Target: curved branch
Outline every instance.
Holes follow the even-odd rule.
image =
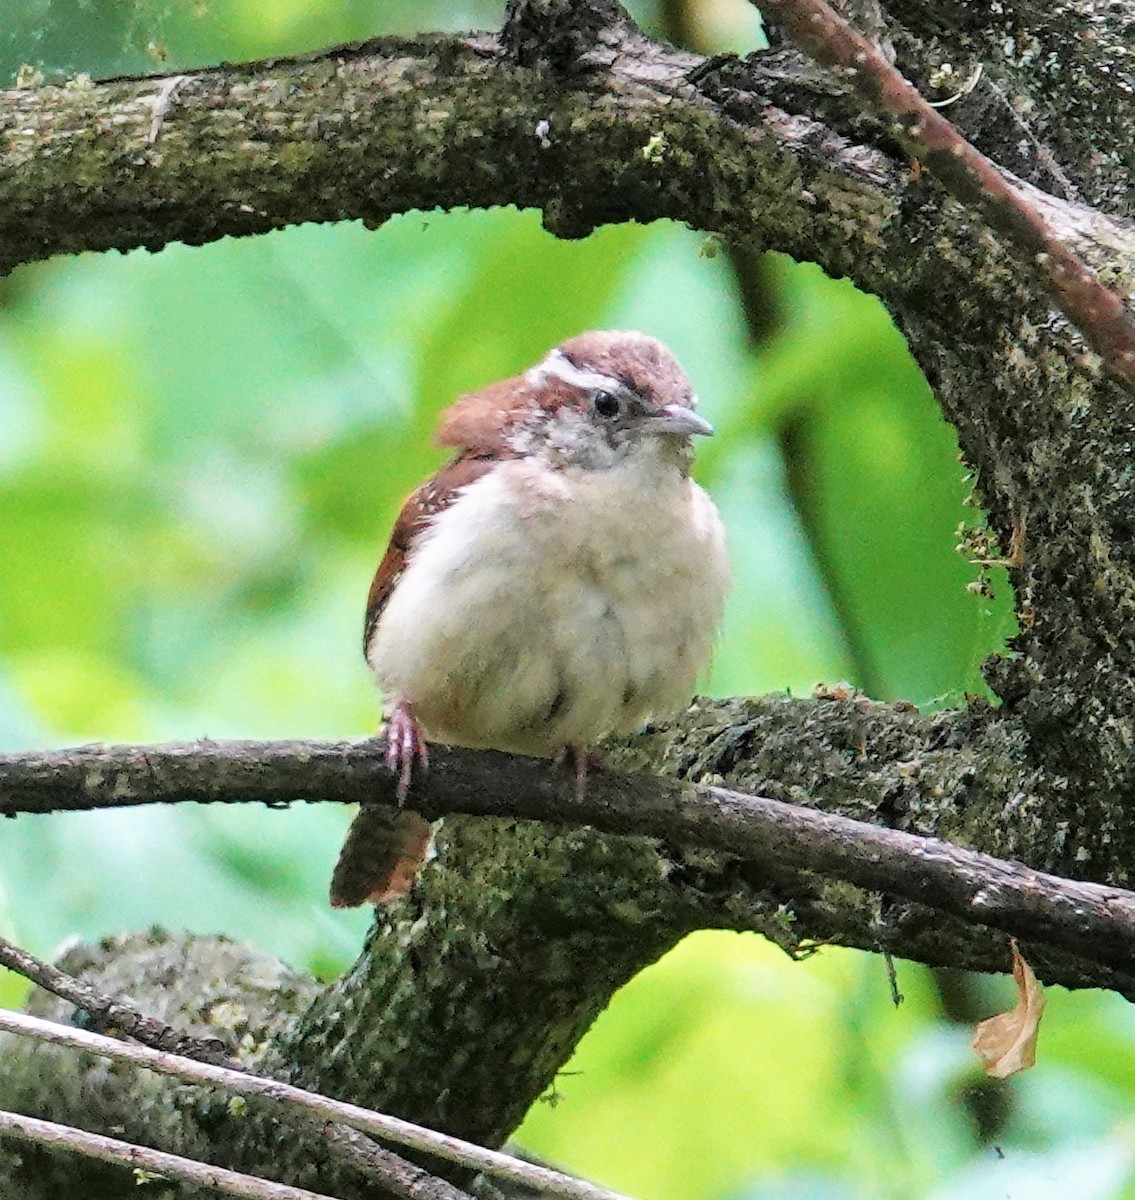
[[[909,900],[972,923],[1061,949],[1073,956],[1126,975],[1135,959],[1135,893],[1103,885],[1069,880],[933,838],[730,789],[604,769],[593,772],[582,796],[569,778],[543,760],[440,747],[432,753],[428,778],[416,783],[409,802],[430,821],[457,813],[589,825],[605,833],[657,837],[672,846],[716,850],[759,871],[794,869]],[[49,753],[0,756],[0,814],[111,808],[156,802],[264,803],[274,807],[308,799],[395,803],[394,781],[385,765],[385,742],[375,738],[364,742],[200,742],[146,746],[91,746]]]
[[[168,79],[156,77],[0,91],[0,271],[55,254],[94,249],[158,248],[174,240],[196,244],[308,222],[359,219],[376,227],[394,214],[420,209],[509,205],[543,208],[549,228],[580,237],[603,222],[670,216],[745,239],[774,213],[769,201],[806,187],[818,202],[809,219],[836,227],[857,211],[866,219],[880,208],[870,190],[886,183],[889,167],[882,155],[849,144],[812,123],[769,111],[751,129],[702,95],[685,77],[702,59],[647,41],[626,24],[613,42],[567,78],[517,64],[494,35],[381,38],[312,56],[202,70]],[[798,213],[782,227],[797,226],[797,249],[804,253]],[[573,19],[582,21],[591,5],[576,5]],[[162,122],[152,138],[158,108]]]

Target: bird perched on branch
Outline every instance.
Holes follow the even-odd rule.
[[[690,477],[693,438],[713,430],[695,411],[696,398],[681,366],[661,342],[638,332],[586,332],[563,343],[523,374],[462,397],[443,415],[436,441],[457,450],[452,460],[407,499],[371,587],[364,631],[365,656],[386,698],[387,762],[397,774],[400,806],[428,761],[427,740],[539,756],[567,753],[582,775],[587,749],[605,735],[633,732],[650,717],[666,716],[688,703],[720,622],[729,574],[723,529],[713,501]],[[331,898],[336,907],[388,900],[409,889],[429,844],[430,826],[413,810],[364,806],[351,828],[332,881]]]

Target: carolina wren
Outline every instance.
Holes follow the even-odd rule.
[[[693,436],[711,434],[680,364],[660,342],[638,332],[587,332],[562,343],[525,373],[462,397],[443,415],[436,441],[457,451],[449,463],[414,492],[403,507],[370,590],[364,636],[365,656],[387,700],[387,762],[399,774],[398,800],[405,801],[415,766],[427,762],[426,740],[540,756],[567,750],[577,759],[603,735],[634,732],[650,716],[665,716],[688,703],[720,622],[729,576],[723,528],[712,500],[690,477]],[[385,901],[408,890],[429,844],[430,826],[413,811],[364,806],[351,827],[331,885],[334,906]]]

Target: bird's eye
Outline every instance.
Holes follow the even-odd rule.
[[[612,393],[604,391],[597,391],[592,398],[592,405],[596,414],[605,419],[611,419],[620,415],[623,410],[623,405],[620,399]]]

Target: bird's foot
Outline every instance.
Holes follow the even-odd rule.
[[[388,715],[385,729],[387,742],[386,759],[387,766],[397,774],[396,800],[399,807],[404,806],[412,781],[416,761],[420,765],[420,770],[424,772],[428,767],[428,752],[422,729],[415,716],[409,701],[399,696]]]
[[[605,765],[602,756],[594,751],[588,751],[574,745],[568,745],[558,752],[555,758],[556,763],[569,769],[574,773],[577,799],[582,800],[585,794],[587,777],[590,769],[600,769]]]

